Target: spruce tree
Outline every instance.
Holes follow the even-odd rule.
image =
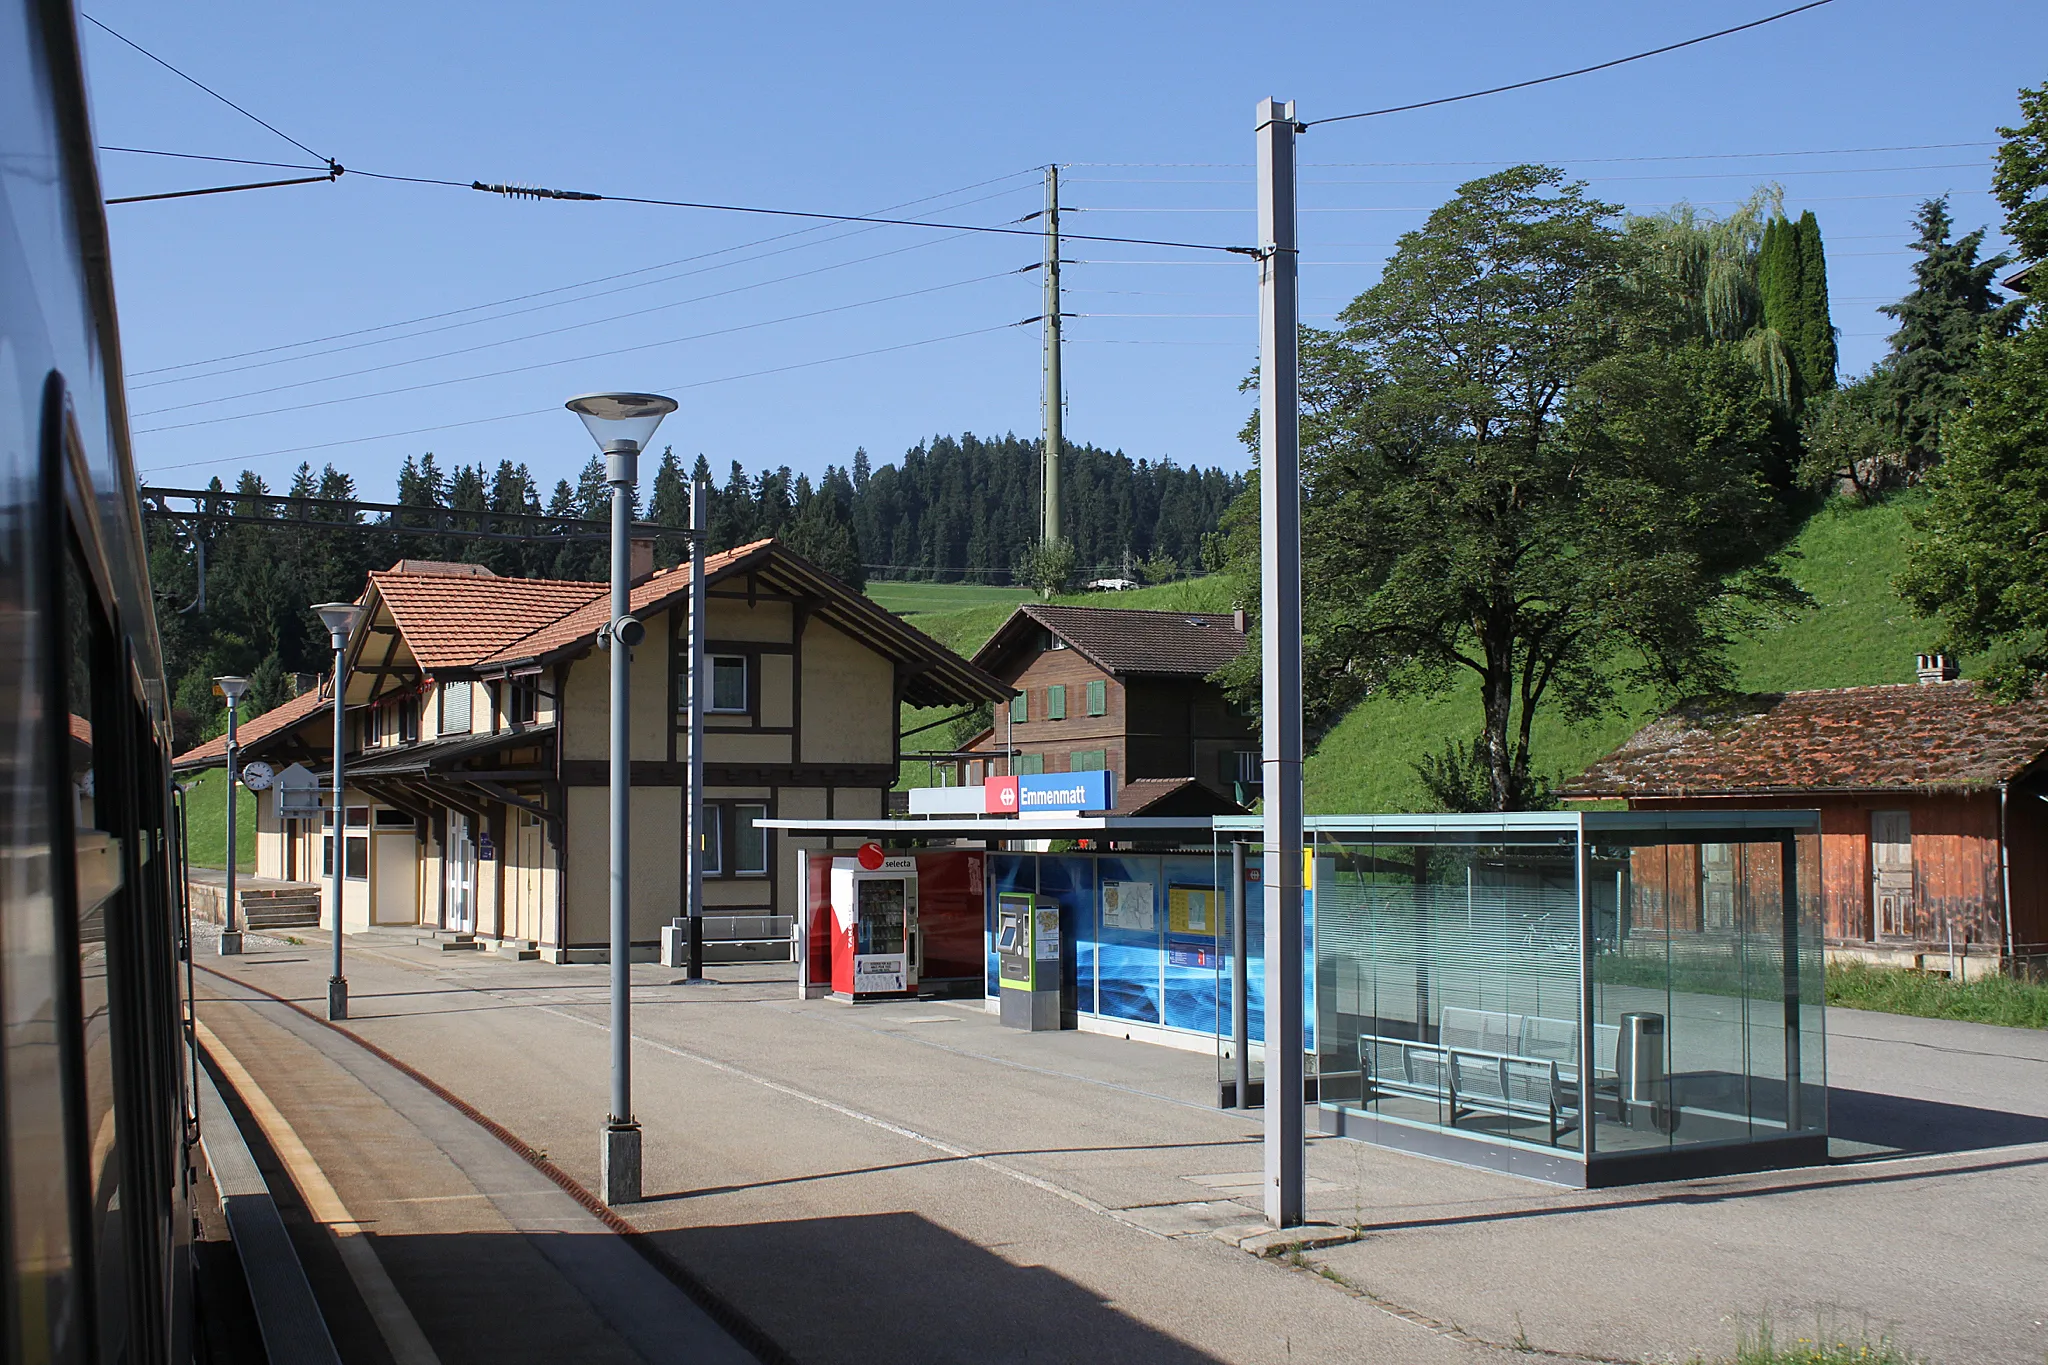
[[[1808,368],[1805,356],[1805,319],[1802,304],[1802,263],[1798,228],[1781,216],[1774,216],[1765,227],[1757,263],[1757,283],[1761,298],[1762,326],[1774,332],[1792,371],[1788,407],[1796,412],[1804,391],[1803,384]]]
[[[1891,424],[1912,468],[1923,467],[1939,459],[1940,430],[1965,402],[1964,381],[1985,335],[2004,336],[2016,320],[2021,305],[2006,300],[1991,287],[1997,271],[2010,261],[2002,254],[1979,261],[1977,255],[1986,232],[1982,228],[1950,241],[1952,222],[1945,196],[1923,202],[1915,216],[1920,235],[1913,246],[1921,255],[1913,267],[1917,287],[1899,302],[1879,308],[1900,324],[1890,340]]]
[[[2017,127],[2002,127],[1998,130],[2003,140],[1995,162],[1992,189],[2006,213],[2005,230],[2021,257],[2034,262],[2048,260],[2048,81],[2037,87],[2018,91],[2019,104],[2026,121]],[[2037,284],[2033,292],[2040,297],[2045,291]]]

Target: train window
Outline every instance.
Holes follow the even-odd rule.
[[[119,678],[123,675],[106,612],[75,541],[63,553],[62,584],[68,738],[66,744],[72,825],[77,963],[77,1010],[83,1086],[80,1146],[86,1161],[84,1185],[96,1253],[93,1259],[102,1333],[119,1332],[120,1306],[127,1302],[123,1180],[124,1136],[117,1118],[115,1034],[117,1023],[110,973],[110,923],[121,923],[122,856],[119,842],[105,826],[117,823],[101,816],[119,809]],[[106,785],[100,782],[97,754],[102,747],[110,750]]]

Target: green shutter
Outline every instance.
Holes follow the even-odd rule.
[[[1092,717],[1106,715],[1106,680],[1093,680],[1086,684],[1086,699],[1087,715]]]
[[[1014,723],[1023,723],[1027,721],[1027,695],[1020,691],[1011,697],[1009,720]]]
[[[1043,754],[1024,754],[1015,756],[1013,762],[1013,772],[1018,775],[1035,774],[1042,774],[1044,770]]]
[[[1089,771],[1101,771],[1106,769],[1106,749],[1094,749],[1092,750],[1072,751],[1070,755],[1070,771],[1078,772]]]
[[[1050,720],[1066,719],[1066,685],[1052,685],[1047,688],[1046,718]]]

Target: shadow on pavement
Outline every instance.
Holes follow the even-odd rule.
[[[1829,1093],[1829,1137],[1880,1149],[1859,1159],[1966,1152],[2048,1141],[2048,1118],[1934,1101],[1831,1087]]]
[[[868,1365],[880,1361],[1002,1365],[1006,1362],[1095,1361],[1134,1365],[1199,1365],[1219,1359],[1127,1316],[1089,1290],[1044,1267],[1017,1265],[913,1212],[892,1213],[649,1232],[657,1248],[686,1266],[805,1365]]]

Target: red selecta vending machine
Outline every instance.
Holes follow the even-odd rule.
[[[807,981],[829,984],[832,998],[848,1001],[898,999],[921,995],[978,997],[983,994],[985,939],[984,915],[985,855],[979,851],[934,851],[894,855],[871,843],[853,856],[810,855],[807,903]]]

